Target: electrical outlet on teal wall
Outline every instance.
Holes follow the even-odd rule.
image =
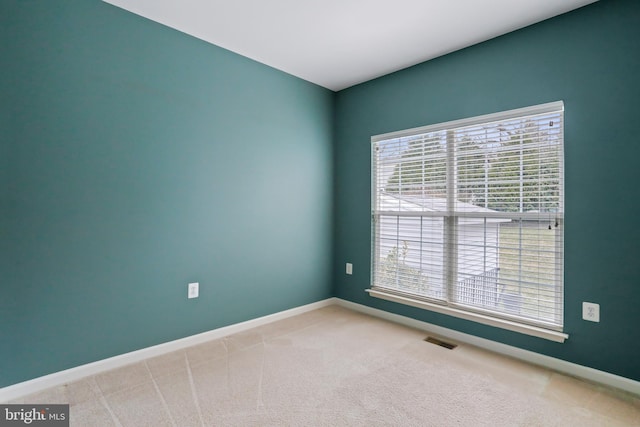
[[[334,275],[335,296],[386,310],[634,379],[640,381],[640,341],[628,339],[637,335],[637,326],[640,322],[640,272],[636,267],[640,252],[640,233],[634,213],[638,200],[628,191],[640,180],[638,132],[635,124],[640,113],[640,24],[640,3],[632,0],[598,2],[558,17],[337,93],[335,134],[334,263],[340,266],[347,254],[362,273],[357,276]],[[565,171],[566,189],[565,258],[565,331],[570,335],[567,342],[560,344],[368,297],[370,261],[370,139],[373,135],[559,100],[565,103]],[[607,320],[596,327],[581,319],[581,301],[596,300],[607,309]]]

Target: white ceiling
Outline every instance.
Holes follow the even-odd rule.
[[[492,38],[583,6],[597,0],[127,0],[103,0],[124,9],[332,90],[336,91]]]

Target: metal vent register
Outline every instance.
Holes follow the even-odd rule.
[[[428,337],[423,340],[425,341],[451,350],[457,347],[457,344],[454,344],[443,341],[433,337]]]

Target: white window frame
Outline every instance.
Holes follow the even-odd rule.
[[[378,193],[376,178],[376,160],[372,153],[372,249],[371,288],[366,290],[371,296],[452,316],[480,323],[558,342],[563,342],[569,337],[562,329],[563,321],[558,325],[546,325],[542,322],[530,322],[511,316],[502,316],[473,309],[469,309],[449,302],[435,301],[414,294],[381,287],[375,285],[376,264],[379,258],[379,247],[377,241],[380,213],[376,209]],[[552,112],[564,113],[564,105],[562,101],[545,104],[443,123],[373,136],[371,139],[372,149],[376,143],[387,140],[453,129],[468,126],[487,123]],[[564,177],[562,169],[560,173],[561,181],[560,211],[554,220],[564,225]],[[451,250],[457,250],[448,244],[444,244],[444,252],[445,264],[451,262],[449,255]],[[562,262],[558,271],[560,287],[563,289],[563,277]],[[451,239],[450,228],[445,227],[445,242]],[[526,218],[528,213],[519,213],[512,218]],[[561,303],[564,304],[564,295],[561,289]],[[451,218],[456,218],[459,213],[453,215],[450,210]],[[452,188],[447,188],[447,193],[451,192]],[[450,201],[448,201],[448,209],[451,209]],[[564,258],[563,247],[560,251]],[[452,151],[448,148],[448,157]],[[561,168],[563,168],[563,161],[561,157]],[[447,174],[453,173],[447,169]],[[449,195],[446,200],[451,200]]]

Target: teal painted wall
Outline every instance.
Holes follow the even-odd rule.
[[[331,297],[331,251],[333,92],[327,90],[147,20],[97,0],[5,0],[0,3],[2,45],[0,181],[2,185],[0,343],[0,387],[64,369]],[[200,281],[200,299],[186,300],[187,282]]]
[[[8,228],[9,189],[8,172],[8,156],[12,122],[9,110],[5,106],[11,105],[12,101],[9,97],[11,93],[10,89],[13,85],[12,61],[8,58],[9,54],[9,42],[8,22],[0,4],[0,67],[2,78],[0,78],[0,207],[0,338],[0,370],[5,366],[13,366],[16,354],[11,350],[16,348],[15,338],[19,332],[16,323],[16,308],[14,284],[6,280],[10,263],[8,255],[10,248],[7,232]]]
[[[393,74],[339,92],[336,99],[334,197],[334,286],[338,297],[634,379],[640,381],[640,308],[640,232],[636,212],[640,207],[638,185],[640,181],[638,127],[640,111],[640,3],[635,0],[603,0],[578,10]],[[377,134],[548,102],[557,100],[565,101],[566,209],[565,252],[565,330],[571,336],[563,345],[369,297],[364,291],[370,282],[370,137]],[[601,323],[592,323],[581,320],[582,300],[601,304]],[[344,262],[354,262],[354,276],[344,275]]]

